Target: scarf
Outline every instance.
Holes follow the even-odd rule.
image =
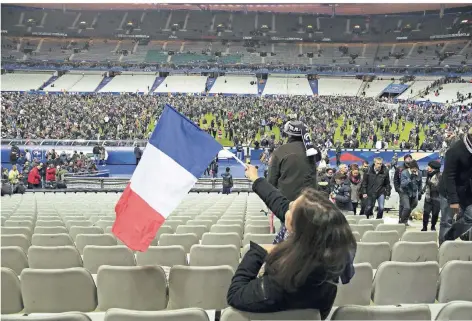
[[[361,180],[361,176],[360,175],[356,177],[355,177],[351,175],[349,178],[351,183],[356,184],[354,185],[358,185],[359,184]]]

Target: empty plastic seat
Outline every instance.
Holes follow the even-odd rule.
[[[359,233],[361,237],[361,241],[363,238],[363,236],[365,232],[370,231],[374,231],[374,228],[372,224],[350,224],[351,230]]]
[[[355,273],[353,277],[348,284],[338,283],[338,289],[335,301],[333,306],[339,306],[351,304],[364,305],[369,305],[370,303],[372,286],[373,270],[369,263],[360,263],[354,265],[355,269]]]
[[[29,321],[93,321],[90,317],[83,313],[77,312],[68,312],[64,313],[58,313],[46,315],[31,315],[27,316],[21,315],[2,315],[2,320],[5,321],[24,321],[22,320]]]
[[[166,275],[163,269],[157,266],[124,267],[118,266],[101,266],[98,270],[97,276],[98,310],[105,311],[112,308],[120,308],[134,310],[154,311],[165,309],[167,305],[167,284]]]
[[[395,307],[373,306],[342,306],[336,309],[332,315],[331,320],[408,320],[431,320],[431,312],[428,305],[418,305],[414,306],[399,306]]]
[[[29,268],[22,271],[21,278],[21,290],[23,298],[25,313],[55,313],[71,311],[88,312],[94,311],[97,306],[97,294],[94,281],[90,273],[85,268],[55,269],[33,269]]]
[[[136,266],[136,263],[134,254],[130,249],[125,246],[102,246],[88,245],[84,248],[83,255],[83,266],[93,274],[97,273],[99,267],[103,265],[118,266]]]
[[[31,229],[27,227],[2,227],[1,230],[1,235],[24,235],[29,240],[31,240],[32,234]]]
[[[199,226],[206,226],[209,231],[213,224],[214,223],[210,220],[190,220],[186,222],[186,225]]]
[[[438,236],[436,231],[406,231],[403,235],[401,239],[402,241],[413,242],[430,242],[432,241],[437,242],[438,240]]]
[[[399,241],[400,238],[397,231],[366,231],[362,237],[362,242],[373,242],[371,243],[385,242],[389,243],[390,247],[393,247],[394,244]]]
[[[152,265],[168,266],[171,267],[175,265],[187,265],[187,261],[186,252],[183,246],[177,245],[171,246],[150,246],[146,252],[137,252],[136,257],[137,265],[141,266]]]
[[[408,262],[414,262],[437,261],[438,255],[438,246],[436,242],[406,242],[402,241],[395,244],[392,249],[392,256],[391,261]]]
[[[472,301],[472,262],[458,261],[451,261],[445,264],[440,273],[439,280],[439,289],[437,298],[440,303],[446,303],[457,300]],[[471,313],[470,317],[472,317]]]
[[[472,261],[472,242],[454,241],[444,241],[439,249],[439,255],[438,253],[439,263],[440,267],[442,267],[448,262],[453,260],[468,261]],[[3,238],[2,243],[3,245]]]
[[[2,321],[5,314],[17,313],[23,310],[23,304],[20,281],[18,277],[13,270],[5,267],[1,267],[1,307]]]
[[[8,235],[3,235],[2,233],[1,238],[1,243],[0,243],[2,247],[7,246],[15,246],[20,247],[26,254],[31,244],[29,240],[26,236],[18,234]]]
[[[100,219],[99,221],[95,222],[94,226],[101,228],[103,230],[104,230],[108,227],[109,227],[113,226],[114,222],[114,221]],[[92,225],[91,221],[90,223],[90,227]],[[86,226],[85,224],[84,226]]]
[[[352,233],[356,241],[356,242],[360,242],[361,241],[361,237],[359,232],[355,231],[352,231]]]
[[[227,265],[231,266],[235,271],[239,264],[240,248],[237,248],[233,245],[200,245],[196,244],[191,247],[189,259],[189,266],[214,266]]]
[[[1,250],[1,266],[8,268],[14,271],[19,276],[24,268],[28,268],[28,259],[25,253],[21,247],[13,246],[9,246],[3,247],[2,245]]]
[[[251,241],[258,244],[272,244],[275,238],[276,234],[253,234],[249,233],[244,235],[243,244],[243,246],[249,244],[250,240]]]
[[[244,233],[247,234],[270,234],[270,227],[268,224],[263,226],[261,225],[246,225],[245,228]]]
[[[137,311],[121,309],[110,309],[106,312],[104,321],[209,321],[208,316],[204,309],[194,308],[190,308],[186,309],[173,310],[161,311]]]
[[[370,224],[374,226],[374,231],[378,225],[383,224],[384,224],[384,220],[382,219],[360,219],[357,224],[363,225],[364,224]]]
[[[216,222],[215,223],[219,225],[237,225],[242,229],[244,225],[244,223],[242,219],[221,219]],[[249,222],[249,221],[250,220],[246,221]]]
[[[30,229],[31,230],[33,230],[33,222],[28,220],[10,220],[12,219],[5,221],[5,227],[26,227]]]
[[[75,221],[69,220],[71,221],[67,221],[66,226],[69,229],[69,231],[72,226],[91,226],[93,225],[92,222],[91,222],[87,220],[73,220]]]
[[[174,232],[178,226],[181,225],[185,225],[186,223],[184,221],[172,219],[167,219],[162,226],[166,226],[171,227]]]
[[[84,216],[80,215],[74,215],[72,216],[64,216],[63,218],[64,222],[73,221],[85,221],[88,219]]]
[[[357,224],[358,220],[355,217],[351,216],[346,216],[346,219],[349,224]]]
[[[30,268],[39,269],[61,269],[77,267],[82,267],[83,265],[81,256],[77,249],[73,246],[49,246],[45,247],[39,246],[31,246],[28,251],[28,263]]]
[[[377,269],[380,264],[387,261],[390,261],[391,254],[391,250],[390,246],[387,242],[371,243],[357,242],[357,249],[356,254],[354,258],[354,263],[369,263],[373,269]]]
[[[241,226],[237,224],[235,225],[225,225],[215,224],[217,225],[213,225],[210,230],[211,233],[236,233],[238,234],[241,239],[243,235],[243,232]]]
[[[208,267],[175,266],[170,270],[169,279],[169,298],[168,309],[178,309],[191,307],[195,307],[205,309],[223,309],[227,307],[226,296],[232,277],[234,273],[232,268],[228,266]],[[199,291],[196,289],[204,289],[204,291]]]
[[[378,231],[396,231],[399,233],[400,239],[403,235],[403,234],[406,230],[406,225],[404,224],[379,224],[376,228],[375,230]]]
[[[69,234],[74,241],[76,240],[76,236],[79,234],[102,234],[105,232],[100,227],[94,226],[72,226],[70,229]]]
[[[68,231],[67,228],[63,226],[49,227],[40,226],[36,226],[34,230],[34,234],[59,234],[66,233],[67,235]]]
[[[164,234],[160,236],[158,244],[162,246],[177,245],[179,245],[183,247],[187,254],[188,253],[189,253],[192,245],[197,244],[199,243],[199,239],[197,235],[192,233],[187,233],[189,234]]]
[[[219,219],[219,216],[215,215],[200,215],[196,217],[195,216],[195,220],[207,220],[212,221],[213,224],[216,224]],[[186,222],[193,219],[190,216],[188,220],[182,219],[182,216],[178,216],[179,220],[183,220]]]
[[[79,253],[83,254],[85,246],[89,245],[106,246],[110,246],[117,245],[117,242],[113,235],[109,234],[80,234],[76,236],[76,241],[75,241],[77,249],[79,250]]]
[[[407,262],[384,262],[378,268],[373,283],[373,302],[377,305],[392,305],[412,303],[434,303],[435,301],[437,286],[439,275],[439,266],[437,262],[406,263]]]
[[[238,248],[241,248],[241,240],[240,236],[236,233],[205,233],[202,237],[201,244],[204,245],[233,245]]]
[[[197,235],[198,239],[201,239],[202,235],[208,231],[207,227],[203,225],[200,226],[196,225],[182,225],[178,226],[175,232],[177,234],[193,234]]]
[[[271,313],[253,313],[243,312],[230,307],[222,311],[221,317],[220,321],[239,321],[262,320],[321,320],[320,314],[318,310],[310,309],[294,310],[290,310]]]
[[[174,234],[174,232],[173,228],[169,226],[161,225],[156,234],[151,244],[151,245],[155,246],[158,245],[158,241],[161,235],[164,234]],[[108,227],[106,233],[112,233],[111,231],[111,227]]]
[[[34,234],[32,238],[32,245],[37,246],[74,246],[74,243],[69,234],[62,233],[60,234]]]
[[[439,312],[436,318],[437,321],[470,320],[472,313],[472,302],[458,301],[454,301],[456,302],[451,302],[445,305]]]
[[[38,219],[36,222],[36,227],[40,226],[45,227],[46,227],[65,226],[64,222],[59,219],[55,220],[42,220]]]

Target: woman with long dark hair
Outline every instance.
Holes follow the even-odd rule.
[[[284,241],[276,245],[261,246],[251,242],[250,249],[241,262],[232,280],[227,297],[228,304],[237,309],[249,312],[274,312],[295,309],[318,309],[323,319],[328,316],[336,296],[339,278],[347,284],[354,274],[353,261],[356,249],[356,242],[345,216],[327,199],[325,194],[318,192],[311,188],[305,189],[295,201],[290,202],[275,188],[263,178],[259,178],[255,167],[249,165],[246,170],[246,177],[252,181],[254,191],[286,226],[288,234]],[[263,263],[266,263],[264,275],[259,278],[257,276]]]

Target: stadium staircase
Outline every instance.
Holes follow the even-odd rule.
[[[314,95],[318,95],[318,80],[316,79],[312,80],[309,80],[309,84]]]
[[[367,81],[363,81],[357,92],[356,96],[358,97],[362,96],[362,94],[365,90],[366,86],[367,88],[368,83]]]
[[[258,89],[258,93],[261,94],[264,92],[264,89],[266,85],[267,81],[266,79],[260,79],[262,80],[258,80],[257,83]]]
[[[113,78],[114,77],[105,76],[98,86],[94,91],[94,92],[98,92],[110,82]]]
[[[206,92],[210,92],[210,91],[212,87],[216,81],[216,78],[212,78],[208,77],[207,80],[205,88],[206,88]]]
[[[51,84],[59,78],[58,76],[52,76],[49,80],[44,83],[39,89],[40,90],[44,90],[44,88],[45,88]]]
[[[164,83],[165,77],[157,77],[154,82],[151,88],[150,92],[154,92],[163,81]]]

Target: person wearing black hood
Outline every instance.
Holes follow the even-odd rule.
[[[432,214],[431,221],[431,231],[436,231],[435,227],[437,222],[440,210],[439,188],[439,184],[441,176],[440,169],[442,164],[438,161],[432,161],[428,163],[427,172],[427,177],[426,182],[423,188],[423,193],[425,197],[423,215],[423,227],[422,231],[427,231],[427,226],[428,228],[430,214]]]
[[[395,170],[393,179],[394,183],[394,187],[395,191],[399,194],[399,219],[400,219],[403,208],[401,201],[401,198],[402,192],[400,184],[401,184],[401,175],[402,171],[409,168],[409,165],[413,158],[411,154],[407,154],[402,158],[404,158],[404,162],[403,166],[398,166]]]
[[[472,228],[472,130],[468,134],[463,136],[465,137],[453,143],[446,153],[445,158],[444,171],[439,186],[441,213],[439,240],[440,244],[447,240],[454,240]]]

